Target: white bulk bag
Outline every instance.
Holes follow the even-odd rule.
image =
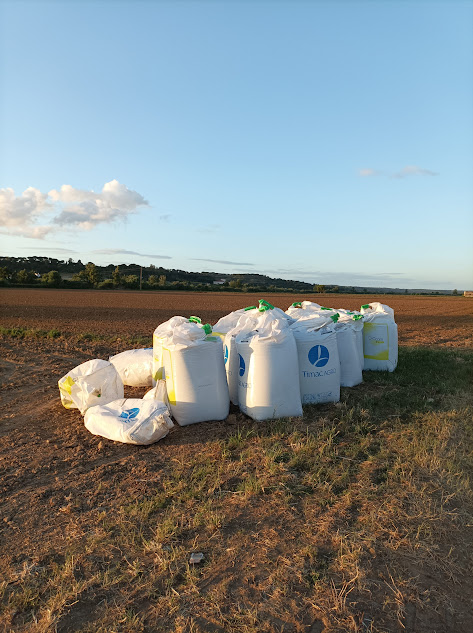
[[[88,408],[100,404],[104,404],[123,397],[124,389],[122,381],[114,366],[108,361],[100,359],[95,359],[85,362],[76,367],[58,381],[62,405],[66,408],[78,408],[83,415]]]
[[[235,339],[236,334],[231,331],[226,334],[224,341],[224,362],[230,399],[233,404],[238,405],[238,390],[239,368],[239,359]]]
[[[144,349],[134,349],[125,351],[110,357],[109,361],[113,364],[120,376],[124,385],[136,387],[152,386],[153,348],[146,348]]]
[[[374,302],[361,307],[361,311],[364,325],[363,330],[364,370],[386,370],[391,372],[395,370],[398,360],[398,330],[397,325],[394,320],[394,310],[388,306],[382,304],[378,302]]]
[[[198,328],[196,323],[185,323],[175,327],[163,344],[163,360],[165,371],[167,391],[172,414],[181,426],[209,420],[224,420],[229,412],[229,395],[225,371],[222,344],[220,337],[206,336],[211,329],[208,325]]]
[[[249,306],[249,307],[242,309],[237,310],[232,312],[218,320],[212,328],[212,334],[215,336],[219,336],[223,341],[227,333],[236,326],[241,316],[242,316],[252,311],[257,311],[257,306]]]
[[[175,316],[167,321],[159,325],[155,330],[153,334],[153,355],[152,378],[152,384],[155,385],[157,381],[164,378],[162,356],[162,342],[175,326],[189,321],[185,317],[179,316]]]
[[[346,325],[352,328],[355,332],[356,345],[361,369],[363,370],[364,366],[363,341],[363,317],[360,313],[339,309],[337,311],[339,315],[338,324]]]
[[[295,319],[299,319],[300,317],[301,313],[308,311],[316,311],[320,310],[321,306],[319,304],[308,301],[304,301],[300,302],[295,302],[286,310],[286,314]]]
[[[332,327],[323,327],[316,330],[299,325],[299,320],[291,328],[296,341],[298,355],[300,391],[303,404],[315,403],[338,402],[340,398],[340,363],[337,342],[337,335]]]
[[[244,328],[235,337],[236,345],[239,356],[239,387],[238,396],[240,409],[247,415],[256,420],[296,416],[302,416],[302,410],[299,381],[297,348],[293,333],[279,317],[272,314],[271,309],[261,315],[249,318]]]
[[[141,445],[151,444],[166,436],[174,425],[169,415],[168,409],[164,403],[155,399],[119,399],[104,405],[99,405],[89,408],[85,415],[84,422],[85,426],[92,434],[101,436],[111,440],[126,443]]]
[[[359,352],[359,348],[357,342],[357,335],[353,326],[342,323],[335,324],[337,339],[337,343],[340,361],[340,384],[344,387],[352,387],[359,384],[363,381]]]
[[[256,327],[255,322],[265,318],[263,315],[270,311],[271,318],[281,322],[283,328],[294,320],[289,318],[280,308],[276,308],[263,300],[259,300],[259,307],[251,306],[243,310],[236,324],[232,329],[228,330],[224,338],[224,360],[230,399],[233,404],[238,405],[239,377],[239,358],[236,346],[235,338],[236,334],[244,329]],[[231,314],[236,314],[237,312]]]

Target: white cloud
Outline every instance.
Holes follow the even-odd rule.
[[[413,165],[407,166],[398,171],[399,172],[390,173],[370,168],[363,168],[358,170],[359,176],[364,177],[370,177],[374,176],[383,175],[387,177],[399,179],[409,176],[413,175],[436,176],[439,174],[436,172]]]
[[[370,168],[359,169],[359,175],[363,177],[368,177],[376,175],[379,173],[378,171]]]
[[[0,189],[0,223],[3,228],[3,232],[37,238],[44,238],[47,233],[51,231],[51,227],[38,225],[36,223],[38,218],[49,206],[47,200],[47,195],[32,187],[28,187],[20,196],[15,196],[14,190],[10,188]]]
[[[101,249],[92,251],[93,254],[112,255],[124,254],[127,255],[133,255],[143,257],[158,259],[171,259],[171,256],[146,254],[141,253],[129,250],[121,249]]]
[[[229,265],[236,265],[240,266],[251,267],[255,265],[250,263],[237,262],[225,260],[208,259],[204,258],[192,258],[193,261],[202,261],[206,262],[222,264]]]
[[[119,219],[124,220],[128,215],[136,213],[138,206],[148,206],[148,202],[137,192],[129,189],[115,179],[104,185],[102,192],[98,193],[86,190],[76,189],[68,185],[63,185],[59,191],[51,190],[48,195],[55,201],[68,204],[54,220],[59,226],[74,225],[84,230],[89,230],[101,223],[109,223]]]
[[[130,215],[136,213],[139,207],[149,205],[141,194],[128,188],[116,180],[104,184],[101,192],[77,189],[69,185],[64,185],[58,190],[54,189],[46,194],[31,186],[17,196],[12,188],[0,189],[0,216],[1,232],[11,234],[41,239],[51,232],[64,227],[73,227],[88,231],[102,223],[109,223],[119,220],[124,220]],[[61,209],[60,214],[51,219],[43,216],[57,206]]]
[[[406,166],[398,172],[394,173],[392,177],[395,178],[404,178],[410,175],[422,175],[435,176],[439,174],[433,171],[416,166]]]

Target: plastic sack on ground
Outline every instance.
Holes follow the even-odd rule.
[[[394,371],[397,365],[398,359],[398,330],[397,325],[394,320],[394,310],[388,306],[382,304],[378,302],[374,302],[361,307],[364,325],[363,330],[364,370],[381,370]]]
[[[175,316],[167,321],[159,325],[155,330],[153,334],[153,354],[152,377],[152,385],[156,384],[156,381],[164,378],[162,356],[162,342],[173,329],[177,325],[184,323],[188,321],[185,317],[179,316]]]
[[[301,325],[298,320],[291,328],[296,341],[298,356],[300,391],[302,404],[317,403],[338,402],[340,398],[340,363],[337,342],[337,336],[332,326],[327,326],[315,329]]]
[[[92,434],[101,436],[111,440],[126,443],[141,445],[151,444],[165,437],[174,425],[169,415],[168,409],[164,403],[155,399],[119,399],[104,405],[99,405],[89,408],[85,415],[84,422],[85,426]]]
[[[149,399],[154,399],[158,400],[162,402],[170,409],[169,400],[168,400],[166,383],[165,378],[157,381],[156,385],[151,389],[144,394],[143,398],[144,400]]]
[[[212,328],[208,325],[202,326],[195,323],[184,323],[176,327],[163,342],[163,359],[165,371],[167,391],[172,414],[181,426],[211,420],[224,420],[229,412],[229,394],[225,372],[222,342],[219,337],[209,336]]]
[[[88,408],[100,404],[106,404],[124,396],[124,389],[122,381],[115,367],[108,361],[100,359],[94,359],[83,363],[69,372],[58,381],[61,401],[65,408],[78,408],[83,415]]]
[[[136,387],[152,386],[153,348],[146,348],[144,349],[136,349],[125,351],[110,357],[109,360],[114,366],[121,378],[124,385]]]
[[[248,318],[244,327],[235,337],[239,363],[238,397],[240,410],[255,420],[297,416],[302,416],[302,410],[298,370],[298,360],[296,343],[292,332],[282,320],[269,309],[261,315]]]

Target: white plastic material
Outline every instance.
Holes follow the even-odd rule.
[[[298,320],[291,328],[295,338],[297,347],[299,367],[299,375],[301,399],[303,404],[316,403],[338,402],[340,398],[340,365],[336,334],[333,328],[329,327],[314,329],[304,327]]]
[[[239,359],[235,339],[235,335],[231,332],[226,334],[223,345],[224,345],[224,362],[230,399],[233,404],[238,405],[238,390],[239,368]]]
[[[220,336],[223,342],[225,338],[226,334],[236,326],[241,316],[246,314],[257,310],[256,306],[254,309],[240,309],[232,312],[218,320],[212,328],[212,334],[216,336]]]
[[[338,324],[342,324],[351,327],[355,332],[356,345],[361,371],[364,367],[363,340],[363,320],[362,315],[358,312],[354,312],[338,309],[337,311],[339,315]]]
[[[257,317],[249,318],[241,331],[235,337],[237,351],[239,356],[239,384],[238,396],[240,409],[255,420],[297,416],[302,416],[302,410],[299,381],[297,348],[293,333],[281,319],[270,310]]]
[[[361,383],[363,380],[356,332],[353,326],[342,323],[335,325],[337,339],[337,343],[340,361],[340,384],[344,387],[352,387]]]
[[[364,361],[364,370],[386,370],[391,372],[395,370],[398,360],[398,330],[397,325],[394,320],[394,310],[388,306],[382,304],[378,302],[370,303],[368,307],[362,307],[361,312],[364,318],[363,337]]]
[[[162,342],[172,331],[174,327],[188,321],[185,317],[179,316],[175,316],[160,325],[155,329],[153,336],[153,355],[152,378],[152,384],[155,385],[157,381],[164,378],[162,355]]]
[[[230,399],[233,404],[239,405],[238,395],[239,387],[238,383],[239,379],[239,358],[236,346],[235,337],[239,332],[245,329],[247,330],[257,326],[255,324],[265,318],[266,313],[271,314],[271,319],[281,322],[281,327],[285,327],[294,320],[278,308],[269,308],[260,310],[256,308],[249,310],[248,308],[242,311],[237,322],[232,329],[228,330],[223,340],[224,348],[224,360]],[[231,314],[236,315],[238,311]]]
[[[168,409],[164,403],[155,399],[119,399],[104,405],[100,405],[89,408],[85,415],[84,422],[85,426],[92,434],[101,436],[114,441],[140,445],[149,445],[165,437],[174,425],[169,415]]]
[[[307,310],[315,310],[313,309],[319,310],[321,306],[319,304],[308,301],[304,301],[300,302],[295,302],[286,310],[286,314],[295,319],[300,318],[300,314]]]
[[[198,325],[193,323],[178,325],[163,343],[163,358],[168,396],[172,414],[181,426],[209,420],[224,420],[229,412],[229,395],[225,371],[222,344],[220,337],[207,336],[202,328],[188,327]]]
[[[144,394],[143,398],[144,400],[149,399],[154,399],[158,400],[162,402],[170,409],[169,400],[168,400],[166,383],[165,378],[157,381],[156,385],[151,389]]]
[[[146,348],[144,349],[135,349],[122,352],[109,358],[110,362],[113,364],[120,376],[124,385],[136,387],[152,386],[153,348]]]
[[[88,408],[100,404],[106,404],[124,396],[124,389],[122,381],[114,366],[108,361],[100,359],[94,359],[83,363],[69,372],[58,381],[61,400],[64,407],[72,409],[77,408],[83,415]]]

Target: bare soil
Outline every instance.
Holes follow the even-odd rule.
[[[55,340],[1,337],[0,381],[2,394],[0,425],[0,580],[5,602],[0,629],[8,632],[73,631],[181,631],[296,632],[349,631],[469,633],[473,630],[473,613],[468,576],[473,570],[467,560],[469,539],[463,540],[461,520],[447,516],[460,514],[443,495],[440,480],[430,487],[431,474],[425,469],[425,488],[442,507],[442,540],[435,540],[423,558],[416,558],[415,550],[423,547],[422,535],[437,519],[416,511],[406,489],[399,495],[399,513],[406,512],[406,523],[397,525],[379,500],[357,495],[373,489],[383,469],[382,454],[376,468],[369,460],[361,464],[353,490],[324,507],[307,495],[295,469],[284,475],[284,489],[292,491],[290,503],[284,493],[251,492],[252,475],[261,467],[254,454],[245,466],[243,458],[235,456],[234,477],[227,474],[224,489],[208,491],[222,515],[205,514],[203,528],[196,520],[202,501],[190,506],[194,523],[189,527],[189,507],[183,505],[180,527],[182,538],[164,535],[161,542],[139,549],[135,532],[138,521],[128,507],[134,503],[141,513],[143,504],[165,486],[165,479],[192,465],[192,474],[206,461],[219,465],[220,450],[252,425],[235,407],[225,422],[212,422],[174,429],[166,439],[148,448],[123,445],[89,435],[78,412],[62,408],[56,381],[73,367],[91,358],[105,358],[121,349],[120,342],[78,341],[74,336],[81,332],[129,336],[150,336],[157,325],[174,314],[196,315],[211,323],[231,310],[253,303],[255,296],[241,294],[157,293],[2,289],[1,325],[58,330],[70,335]],[[302,298],[353,309],[377,299],[394,307],[402,345],[473,348],[473,300],[459,297],[388,297],[316,295]],[[190,551],[204,551],[209,565],[196,573],[186,563]],[[171,565],[165,574],[159,565],[175,551],[182,557],[178,574]],[[306,421],[323,429],[327,419],[338,415],[322,407],[314,420]],[[267,295],[270,301],[283,308],[301,297],[288,295]],[[349,539],[356,529],[365,534],[357,552]],[[380,389],[362,384],[356,393],[369,392],[374,402]],[[120,568],[120,574],[108,581],[96,574]],[[354,580],[346,581],[340,561],[352,570]],[[127,388],[127,397],[141,397],[145,390]],[[145,525],[139,538],[154,542]],[[61,606],[51,607],[62,591],[66,597]],[[158,514],[154,525],[159,525],[168,515]],[[125,529],[120,523],[116,517],[125,516]],[[301,551],[301,542],[307,542],[309,549]],[[418,543],[406,548],[409,538]]]
[[[57,329],[68,333],[87,332],[102,334],[151,336],[157,325],[177,314],[185,316],[198,315],[205,322],[214,323],[228,312],[257,302],[259,295],[242,293],[227,293],[159,292],[33,289],[0,289],[1,325],[7,327],[18,326],[30,328]],[[341,295],[337,294],[317,295],[268,294],[267,300],[284,310],[295,301],[310,300],[323,305],[359,310],[361,304],[377,301],[388,304],[394,309],[396,321],[399,326],[399,342],[404,345],[439,345],[451,347],[473,347],[473,298],[448,296],[444,297],[387,295],[380,296],[364,295]]]

